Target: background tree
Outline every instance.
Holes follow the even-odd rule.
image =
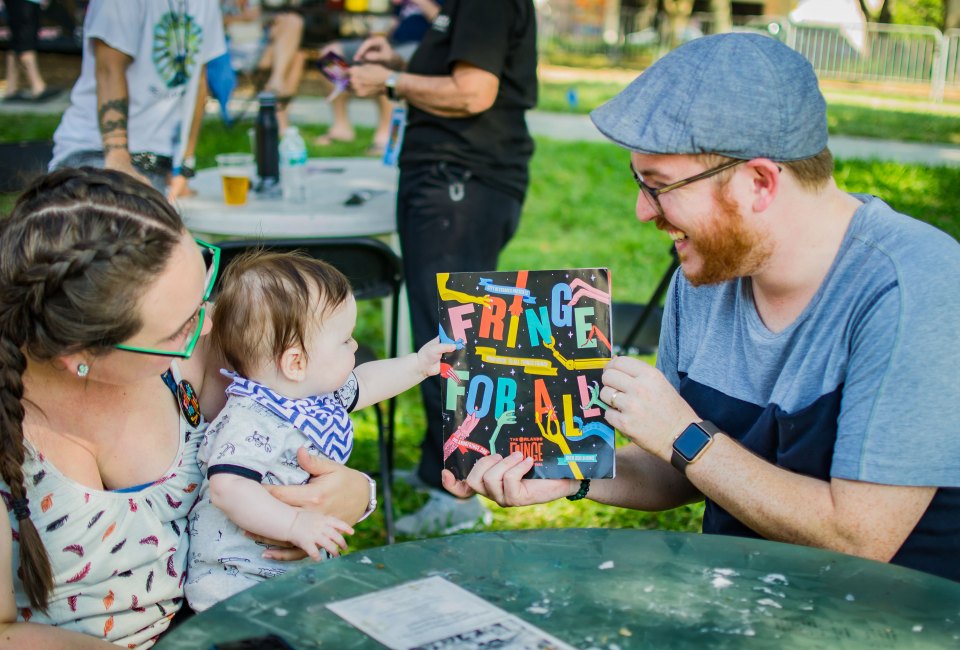
[[[923,25],[936,27],[941,29],[945,26],[948,13],[945,9],[945,4],[950,4],[954,13],[954,21],[960,21],[960,3],[956,0],[891,0],[860,0],[861,6],[869,20],[873,22],[901,24],[906,25]]]

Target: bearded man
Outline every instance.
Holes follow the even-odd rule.
[[[664,312],[656,369],[637,359],[618,357],[605,367],[601,397],[609,406],[605,418],[634,443],[618,449],[616,479],[592,482],[521,480],[533,463],[522,455],[485,457],[462,483],[445,471],[444,486],[459,497],[479,492],[504,505],[526,505],[567,496],[649,511],[705,500],[703,532],[757,537],[824,548],[898,564],[960,581],[960,428],[951,416],[960,382],[960,348],[953,339],[960,316],[960,246],[948,235],[893,209],[877,197],[842,192],[833,181],[824,101],[812,67],[801,55],[771,38],[740,33],[700,38],[672,51],[591,116],[600,132],[630,152],[630,167],[639,189],[636,217],[668,232],[682,263],[670,286]]]

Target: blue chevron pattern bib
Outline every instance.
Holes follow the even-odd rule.
[[[226,390],[226,394],[248,397],[297,428],[327,457],[342,464],[347,461],[352,451],[353,443],[353,425],[346,408],[331,394],[300,399],[289,399],[258,383],[226,370],[221,370],[222,374],[233,380]]]

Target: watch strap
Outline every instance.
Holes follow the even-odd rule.
[[[384,83],[386,95],[390,101],[398,101],[399,97],[397,93],[396,87],[398,80],[398,72],[392,72],[387,78]]]

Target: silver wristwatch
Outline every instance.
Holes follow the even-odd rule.
[[[378,504],[377,497],[377,485],[375,480],[365,473],[364,475],[369,484],[369,498],[366,510],[360,518],[357,523],[367,518],[375,511]]]
[[[384,83],[387,98],[392,101],[397,101],[400,99],[397,93],[396,86],[397,86],[399,74],[396,72],[392,72],[387,78]]]

